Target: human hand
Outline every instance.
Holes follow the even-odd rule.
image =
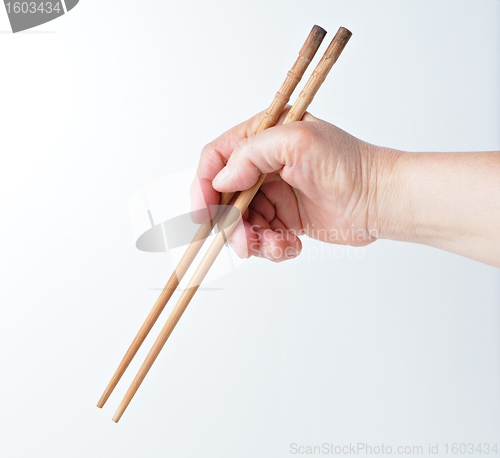
[[[199,186],[192,186],[192,206],[195,210],[218,204],[220,193],[246,190],[256,183],[262,172],[268,176],[243,216],[243,221],[230,236],[229,243],[240,257],[258,256],[277,261],[293,258],[301,252],[301,242],[297,236],[303,234],[324,242],[363,246],[377,239],[376,182],[380,157],[377,148],[350,135],[335,126],[306,113],[302,121],[274,127],[256,135],[252,135],[265,113],[261,113],[249,120],[231,129],[203,148],[197,173]],[[397,159],[397,151],[384,155],[383,161],[388,162]]]

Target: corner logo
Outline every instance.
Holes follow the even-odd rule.
[[[72,9],[78,4],[79,0],[50,0],[18,1],[4,0],[6,10],[13,33],[19,32],[24,30],[29,29],[50,21],[65,14]]]

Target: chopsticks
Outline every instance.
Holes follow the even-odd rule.
[[[235,193],[223,193],[220,199],[218,211],[211,221],[201,225],[168,281],[126,353],[96,406],[102,408],[111,394],[147,336],[200,250],[202,246],[223,213],[224,207],[228,205]],[[288,73],[286,78],[256,130],[255,134],[275,125],[280,115],[311,61],[314,57],[326,34],[325,29],[315,25],[309,34],[299,53],[298,57],[292,68]]]
[[[201,283],[223,247],[226,240],[235,228],[250,203],[265,179],[266,174],[262,174],[256,184],[249,189],[241,192],[229,212],[222,225],[193,275],[187,287],[182,294],[141,367],[113,417],[113,421],[118,422],[134,396],[180,318],[198,289]],[[303,116],[318,90],[341,53],[351,36],[351,32],[341,26],[300,94],[285,118],[283,124],[299,121]]]

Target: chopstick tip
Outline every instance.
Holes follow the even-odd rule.
[[[124,412],[120,410],[122,409],[118,409],[117,412],[116,411],[113,417],[112,416],[112,421],[116,423],[119,421],[123,413]]]
[[[98,402],[97,405],[98,408],[102,408],[105,404],[108,398],[108,396],[103,395]]]

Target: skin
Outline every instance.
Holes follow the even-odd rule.
[[[192,208],[197,211],[219,203],[220,193],[246,190],[256,183],[261,173],[269,174],[228,242],[240,257],[259,256],[278,262],[296,257],[301,251],[300,234],[329,243],[363,246],[380,239],[387,239],[424,244],[464,256],[500,268],[500,152],[436,153],[410,153],[373,145],[358,139],[335,126],[306,113],[301,122],[277,126],[252,136],[263,116],[263,112],[234,127],[203,148],[195,182],[192,187]],[[197,212],[195,218],[198,223],[208,220],[207,212]]]

